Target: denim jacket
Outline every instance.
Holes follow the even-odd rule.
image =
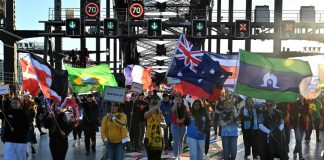
[[[221,129],[221,136],[238,136],[238,126],[236,122],[237,117],[238,117],[237,113],[235,109],[229,109],[231,110],[225,109],[227,110],[223,110],[220,115],[220,123],[222,128]],[[233,120],[235,120],[231,123],[227,123],[227,120],[228,122],[230,116],[233,116]]]

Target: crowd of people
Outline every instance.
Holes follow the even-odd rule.
[[[45,98],[42,94],[33,98],[27,93],[23,94],[22,99],[15,97],[11,94],[1,96],[1,111],[0,116],[2,120],[1,139],[4,144],[4,160],[21,159],[27,159],[28,155],[37,153],[34,146],[37,142],[34,127],[34,121],[42,137],[48,133],[49,137],[49,146],[53,160],[60,160],[65,159],[68,148],[68,136],[72,131],[75,142],[72,146],[77,147],[81,145],[80,139],[83,131],[86,156],[96,151],[96,131],[100,133],[107,150],[103,159],[116,160],[122,160],[126,152],[141,151],[145,149],[149,160],[159,160],[164,150],[172,150],[176,160],[180,160],[185,144],[189,147],[191,160],[197,160],[208,159],[210,137],[221,138],[224,160],[236,160],[237,148],[237,141],[239,134],[238,128],[241,126],[245,150],[245,159],[249,158],[267,160],[275,157],[288,160],[290,133],[293,128],[296,141],[293,153],[293,159],[305,159],[302,150],[302,141],[309,142],[314,128],[316,132],[316,141],[320,142],[319,127],[324,115],[324,93],[314,100],[306,100],[303,96],[293,103],[279,103],[270,101],[256,102],[250,97],[242,98],[226,90],[217,101],[208,101],[208,99],[200,99],[194,100],[178,93],[163,92],[158,94],[155,90],[153,93],[146,95],[142,93],[130,93],[131,97],[125,97],[125,102],[107,102],[102,100],[100,94],[89,94],[85,96],[80,96],[73,94],[68,97],[60,104],[56,104]],[[42,127],[48,129],[47,133],[43,131]],[[216,135],[210,135],[212,129]]]

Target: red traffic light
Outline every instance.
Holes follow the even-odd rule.
[[[239,29],[240,32],[244,32],[247,31],[247,24],[245,23],[240,23],[239,26],[240,26]]]

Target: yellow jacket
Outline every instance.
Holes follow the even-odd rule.
[[[122,113],[114,113],[113,115],[117,118],[114,120],[112,120],[111,117],[105,116],[102,121],[101,130],[101,136],[103,140],[109,139],[107,140],[111,143],[118,143],[122,142],[122,139],[126,137],[128,137],[128,132],[125,125],[126,125],[126,115]]]

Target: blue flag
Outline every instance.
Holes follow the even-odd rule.
[[[179,39],[178,46],[175,54],[170,65],[167,75],[168,77],[172,77],[192,83],[203,88],[208,93],[212,94],[215,86],[219,88],[223,87],[225,81],[230,74],[230,73],[225,70],[220,66],[218,62],[212,60],[208,55],[203,53],[200,51],[190,51],[193,47],[190,42],[183,42],[185,39],[183,34]],[[183,45],[188,44],[189,46]]]

